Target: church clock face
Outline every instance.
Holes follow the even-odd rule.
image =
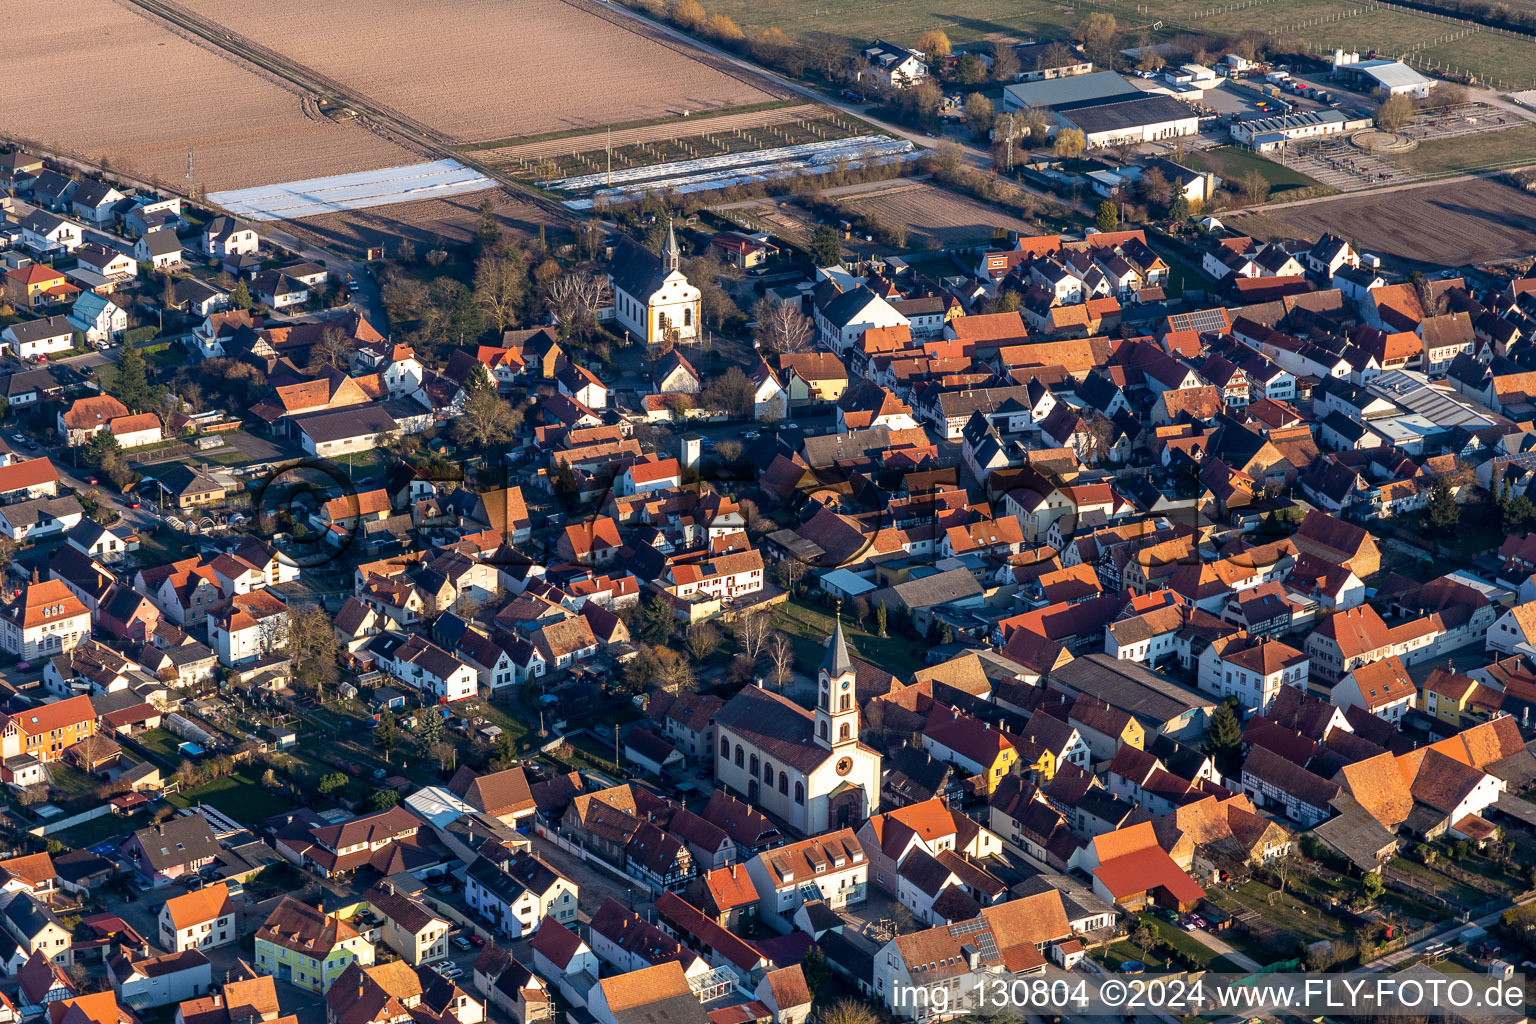
[[[852,757],[844,756],[836,763],[835,767],[836,773],[840,776],[846,776],[852,771],[853,765]]]

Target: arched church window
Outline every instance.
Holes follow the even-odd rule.
[[[840,728],[839,736],[840,740],[848,740],[850,737],[850,725],[847,723],[843,723]]]
[[[735,765],[739,768],[743,766],[744,754],[744,748],[738,744],[735,749],[735,754],[734,759]]]
[[[828,738],[828,724],[824,721],[820,723],[820,738],[824,739]]]
[[[720,744],[720,752],[722,757],[729,757],[730,751],[730,744],[728,739],[722,737]]]
[[[750,768],[749,769],[749,774],[755,777],[757,775],[759,767],[759,759],[756,754],[752,754],[749,759]]]
[[[796,803],[802,805],[805,803],[804,786],[801,781],[796,781],[794,785],[794,798]]]
[[[779,775],[778,789],[781,794],[788,795],[788,783],[787,774],[781,771]]]
[[[763,778],[764,782],[771,786],[774,778],[774,770],[771,763],[765,762],[763,768]]]
[[[851,697],[844,693],[840,698],[840,710],[844,712],[851,710]]]
[[[683,316],[683,325],[686,327],[691,327],[693,322],[692,319],[692,312],[691,308],[685,308]]]

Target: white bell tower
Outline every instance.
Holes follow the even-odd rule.
[[[819,746],[829,750],[858,741],[860,722],[855,686],[855,671],[848,653],[841,622],[839,601],[834,632],[827,645],[827,652],[818,673],[818,695],[814,718],[815,740]]]

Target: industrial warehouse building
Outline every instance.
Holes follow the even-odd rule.
[[[1122,76],[1109,70],[1080,75],[1012,84],[1003,89],[1003,111],[1016,112],[1028,109],[1059,111],[1135,98],[1145,94]]]
[[[1261,153],[1276,149],[1288,142],[1344,133],[1371,125],[1371,118],[1349,118],[1342,111],[1327,109],[1237,121],[1230,126],[1230,134],[1235,141]]]
[[[1089,148],[1108,146],[1124,141],[1146,142],[1196,134],[1198,127],[1198,115],[1194,108],[1177,99],[1165,95],[1143,94],[1137,98],[1094,106],[1081,107],[1056,114],[1061,128],[1080,128]]]
[[[1406,95],[1412,98],[1425,99],[1429,95],[1434,82],[1399,60],[1375,59],[1360,60],[1359,54],[1336,49],[1332,63],[1334,78],[1346,81],[1354,88],[1369,92],[1383,92],[1389,95]]]
[[[1192,107],[1164,93],[1145,92],[1122,76],[1113,72],[1096,72],[1091,74],[1011,85],[1004,89],[1004,111],[1039,109],[1054,114],[1058,128],[1083,130],[1086,145],[1090,148],[1112,145],[1122,141],[1144,142],[1195,134],[1198,128],[1198,115]]]

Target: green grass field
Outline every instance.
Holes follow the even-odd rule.
[[[1202,968],[1207,968],[1219,955],[1209,947],[1176,925],[1160,918],[1144,915],[1144,920],[1149,920],[1161,938],[1178,951],[1191,958]]]
[[[1272,200],[1285,198],[1285,193],[1299,189],[1316,188],[1331,192],[1314,179],[1298,171],[1275,162],[1246,149],[1234,146],[1224,146],[1202,151],[1191,151],[1185,154],[1183,162],[1192,169],[1213,172],[1233,186],[1241,182],[1243,176],[1253,170],[1258,170],[1269,183]]]
[[[793,600],[775,606],[771,612],[774,625],[787,633],[794,642],[796,666],[802,672],[814,674],[824,655],[824,645],[833,628],[833,615],[816,608]],[[853,624],[849,615],[844,615],[844,633],[859,656],[902,679],[908,679],[914,670],[925,665],[925,653],[929,645],[925,642],[893,634],[882,639]]]
[[[1423,142],[1416,149],[1389,158],[1393,163],[1419,175],[1430,176],[1467,170],[1513,166],[1536,162],[1536,125],[1525,123],[1512,128],[1482,132],[1453,138]]]
[[[1239,9],[1222,10],[1210,0],[1165,0],[1156,4],[1133,0],[1083,0],[1069,4],[1026,0],[1022,3],[992,0],[892,0],[886,3],[875,0],[784,0],[770,5],[745,0],[705,0],[706,11],[729,16],[748,32],[772,26],[805,43],[823,31],[861,45],[878,38],[909,46],[927,29],[942,29],[956,46],[998,39],[1043,40],[1063,37],[1089,13],[1100,11],[1114,14],[1128,47],[1156,21],[1164,23],[1161,31],[1151,35],[1169,37],[1183,33],[1235,34],[1248,30],[1290,34],[1303,40],[1313,53],[1339,46],[1364,53],[1373,49],[1393,56],[1408,53],[1418,66],[1455,67],[1508,90],[1536,86],[1536,40],[1480,32],[1444,42],[1458,27],[1413,12],[1353,5],[1346,0],[1264,0]]]
[[[151,819],[149,813],[141,812],[125,817],[108,814],[61,831],[50,834],[47,838],[57,840],[67,846],[77,849],[85,849],[107,840],[125,838],[132,832],[147,825]]]
[[[173,771],[184,757],[177,748],[182,741],[174,734],[163,728],[158,728],[139,734],[136,738],[143,747],[160,756]]]
[[[168,801],[181,808],[191,808],[201,804],[207,804],[243,823],[254,823],[290,809],[292,804],[281,797],[270,793],[261,786],[258,778],[242,771],[168,797]]]

